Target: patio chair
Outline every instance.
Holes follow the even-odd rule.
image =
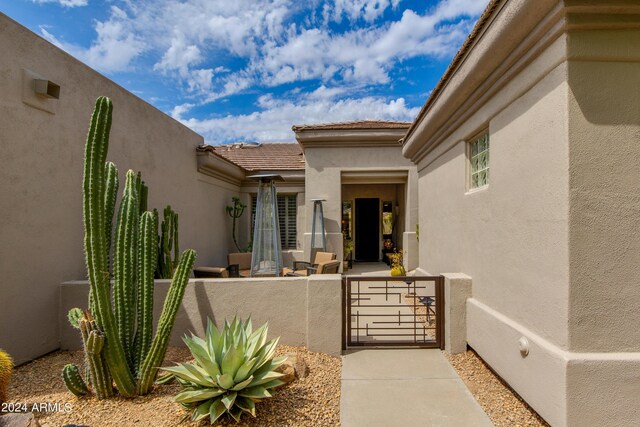
[[[341,261],[325,261],[327,262],[322,262],[317,265],[317,267],[308,267],[306,270],[308,275],[317,274],[336,274],[338,273]]]
[[[228,266],[227,268],[230,277],[250,277],[251,267],[252,252],[246,252],[244,253],[229,253],[227,258],[228,262]]]
[[[227,268],[221,267],[197,267],[193,269],[194,273],[194,278],[226,278],[230,277],[229,272]]]
[[[310,268],[317,268],[320,263],[331,261],[335,260],[337,256],[335,253],[325,252],[317,252],[313,264],[308,262],[300,261],[294,261],[294,266],[293,270],[286,268],[283,271],[284,275],[293,276],[308,276],[307,269]]]

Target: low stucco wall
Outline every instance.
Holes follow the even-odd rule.
[[[0,267],[4,281],[0,287],[0,347],[9,352],[18,365],[58,348],[58,288],[60,282],[86,278],[83,247],[82,184],[84,144],[95,99],[102,94],[111,97],[114,106],[113,119],[108,159],[118,164],[121,190],[127,169],[139,170],[149,187],[149,207],[162,209],[168,203],[180,214],[180,248],[194,248],[198,253],[197,265],[226,265],[226,254],[230,241],[230,220],[223,209],[239,189],[197,172],[196,147],[204,142],[202,137],[30,31],[0,13],[0,51],[4,54],[0,66],[0,144],[2,148],[0,175],[0,209],[3,213],[3,224],[0,228]],[[24,70],[30,70],[60,85],[60,99],[39,99],[29,85],[33,80],[25,81]]]
[[[269,321],[269,337],[280,336],[280,343],[297,346],[305,346],[310,350],[339,356],[341,349],[341,275],[317,275],[306,278],[220,279],[192,279],[187,286],[184,297],[175,322],[170,342],[171,346],[183,346],[182,336],[190,332],[204,336],[208,317],[218,326],[222,326],[225,318],[230,321],[235,315],[245,318],[251,316],[255,327]],[[68,324],[67,313],[73,307],[86,308],[89,286],[87,281],[64,282],[60,287],[60,307],[59,312],[60,334],[60,348],[65,350],[81,348],[79,333]],[[157,323],[170,284],[170,280],[156,280],[154,296],[154,316]]]

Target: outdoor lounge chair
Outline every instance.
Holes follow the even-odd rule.
[[[249,277],[251,274],[251,266],[252,252],[246,252],[244,253],[229,253],[227,258],[228,262],[228,266],[227,268],[230,277]]]
[[[318,268],[319,264],[322,263],[336,260],[336,254],[328,252],[317,252],[315,256],[314,263],[312,264],[308,262],[300,261],[294,261],[294,266],[293,270],[287,268],[283,269],[284,275],[295,276],[306,276],[310,274],[317,274],[315,273],[309,273],[306,271],[310,268]]]
[[[337,274],[341,263],[341,261],[337,261],[328,261],[319,263],[316,267],[308,267],[306,270],[308,275],[317,274]]]
[[[227,268],[219,267],[195,267],[194,270],[194,278],[226,278],[230,277],[229,272]]]

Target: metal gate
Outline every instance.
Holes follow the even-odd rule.
[[[343,349],[355,347],[401,347],[444,348],[444,276],[383,277],[363,276],[348,276],[343,279]]]

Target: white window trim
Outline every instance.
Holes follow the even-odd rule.
[[[466,191],[465,194],[472,194],[486,190],[489,186],[489,181],[484,185],[477,187],[472,187],[472,144],[482,136],[486,134],[488,136],[489,146],[488,150],[491,151],[491,139],[489,129],[488,127],[480,131],[475,133],[472,137],[465,140],[465,171],[466,169],[465,178],[465,187]],[[486,169],[491,170],[490,163]],[[490,155],[489,162],[492,160]]]

